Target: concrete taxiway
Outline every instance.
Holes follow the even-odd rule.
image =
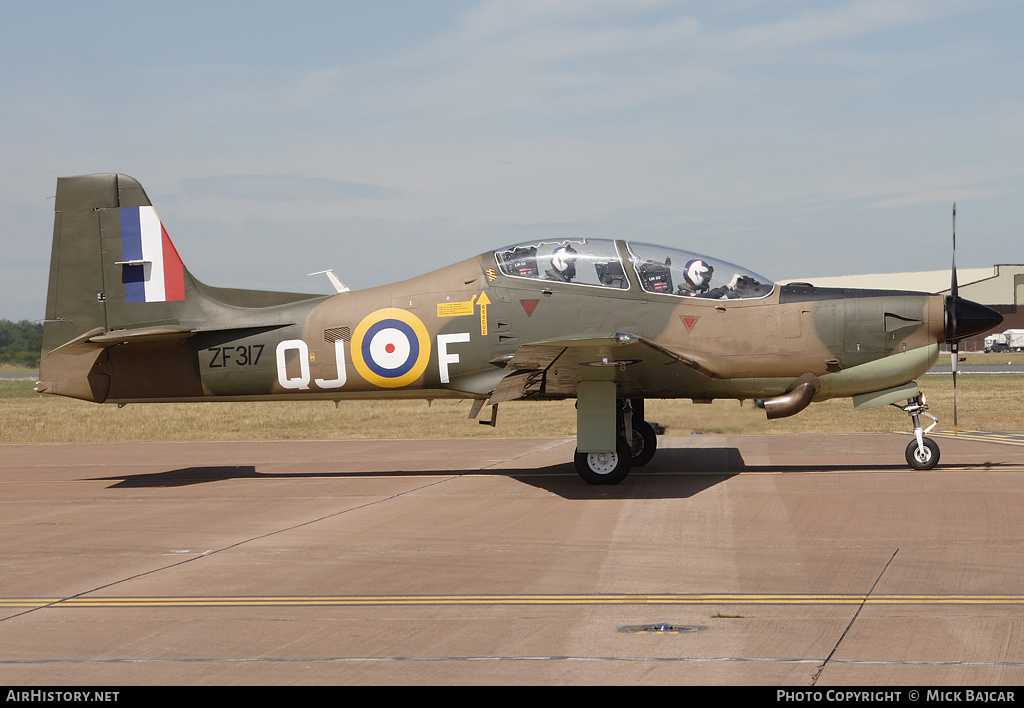
[[[1024,442],[1018,434],[964,434],[939,440],[943,456],[936,470],[915,473],[902,462],[908,435],[664,437],[656,460],[615,487],[587,487],[572,470],[573,439],[208,443],[0,444],[0,683],[8,685],[506,684],[1015,685],[1024,684]]]

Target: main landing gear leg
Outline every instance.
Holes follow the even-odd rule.
[[[905,454],[906,459],[910,466],[918,470],[928,470],[934,468],[939,460],[940,453],[938,445],[933,439],[924,436],[937,425],[938,419],[927,411],[924,394],[920,394],[914,398],[908,399],[907,404],[903,406],[893,405],[900,408],[910,415],[913,422],[915,439],[908,444]],[[923,430],[920,418],[921,414],[935,421],[927,428]]]
[[[652,426],[644,420],[644,399],[623,399],[621,403],[621,414],[617,424],[620,434],[624,436],[632,451],[632,467],[641,467],[651,461],[657,449],[657,436]]]
[[[589,484],[608,485],[617,484],[629,474],[632,462],[631,448],[624,435],[618,434],[617,420],[623,419],[617,399],[615,382],[609,381],[581,381],[577,391],[577,450],[574,457],[575,467],[581,478]]]
[[[643,419],[644,411],[644,399],[617,399],[615,383],[608,381],[588,381],[580,383],[577,393],[577,449],[574,460],[578,474],[589,484],[616,484],[626,477],[632,468],[646,465],[653,457],[657,448],[657,436],[652,426]]]

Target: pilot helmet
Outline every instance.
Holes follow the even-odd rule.
[[[561,274],[567,277],[574,277],[576,272],[575,265],[577,251],[570,245],[566,245],[558,248],[553,252],[551,262],[554,269]]]
[[[684,269],[684,277],[688,285],[695,290],[702,290],[708,288],[714,271],[713,267],[705,261],[700,259],[694,259],[687,262]]]

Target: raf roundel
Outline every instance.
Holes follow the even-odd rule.
[[[364,318],[354,330],[351,341],[351,354],[354,367],[367,382],[385,388],[396,388],[408,385],[418,379],[426,368],[430,354],[430,343],[428,334],[423,324],[415,315],[396,308],[385,308],[374,312]]]

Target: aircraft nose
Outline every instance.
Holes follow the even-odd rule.
[[[1003,316],[990,307],[968,300],[959,297],[955,298],[947,296],[945,303],[946,324],[945,328],[946,342],[954,341],[953,332],[957,341],[985,332],[1001,324],[1003,320]],[[955,315],[955,330],[953,319]]]

